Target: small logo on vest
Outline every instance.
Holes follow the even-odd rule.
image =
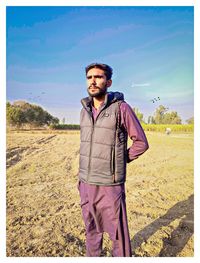
[[[109,115],[108,111],[107,113],[106,111],[103,116],[106,117],[110,116]]]

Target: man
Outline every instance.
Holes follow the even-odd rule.
[[[80,193],[82,213],[86,229],[86,256],[100,256],[102,248],[102,244],[103,232],[107,232],[112,241],[113,247],[112,252],[112,256],[117,257],[131,257],[131,247],[127,219],[125,197],[126,164],[135,159],[142,154],[148,149],[148,143],[143,130],[135,114],[131,108],[124,100],[123,94],[118,92],[107,92],[107,90],[112,84],[112,68],[106,64],[94,63],[86,67],[87,89],[89,96],[81,100],[83,106],[80,117],[81,137],[79,171],[79,181],[78,188]],[[133,141],[132,146],[127,150],[127,141],[128,135]]]

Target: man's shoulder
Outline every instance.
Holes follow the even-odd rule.
[[[125,101],[122,101],[120,104],[120,110],[124,112],[126,111],[130,111],[131,110],[132,111],[133,110],[131,106]]]

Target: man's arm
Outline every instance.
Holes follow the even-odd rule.
[[[128,157],[127,161],[128,163],[137,158],[146,151],[149,147],[147,139],[142,127],[136,115],[132,109],[127,103],[123,102],[120,106],[121,116],[121,124],[127,131],[128,135],[131,139],[133,142],[131,146],[128,150],[127,149],[128,153],[127,155]]]

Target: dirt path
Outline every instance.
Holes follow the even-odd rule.
[[[79,204],[79,197],[77,187],[77,175],[79,151],[79,132],[57,133],[32,133],[28,132],[18,133],[11,132],[7,136],[7,256],[85,256],[85,232]],[[128,218],[133,252],[135,256],[193,256],[193,135],[177,136],[147,133],[150,146],[149,151],[142,157],[128,165],[127,184],[126,182]],[[103,255],[110,256],[111,243],[105,234]]]

